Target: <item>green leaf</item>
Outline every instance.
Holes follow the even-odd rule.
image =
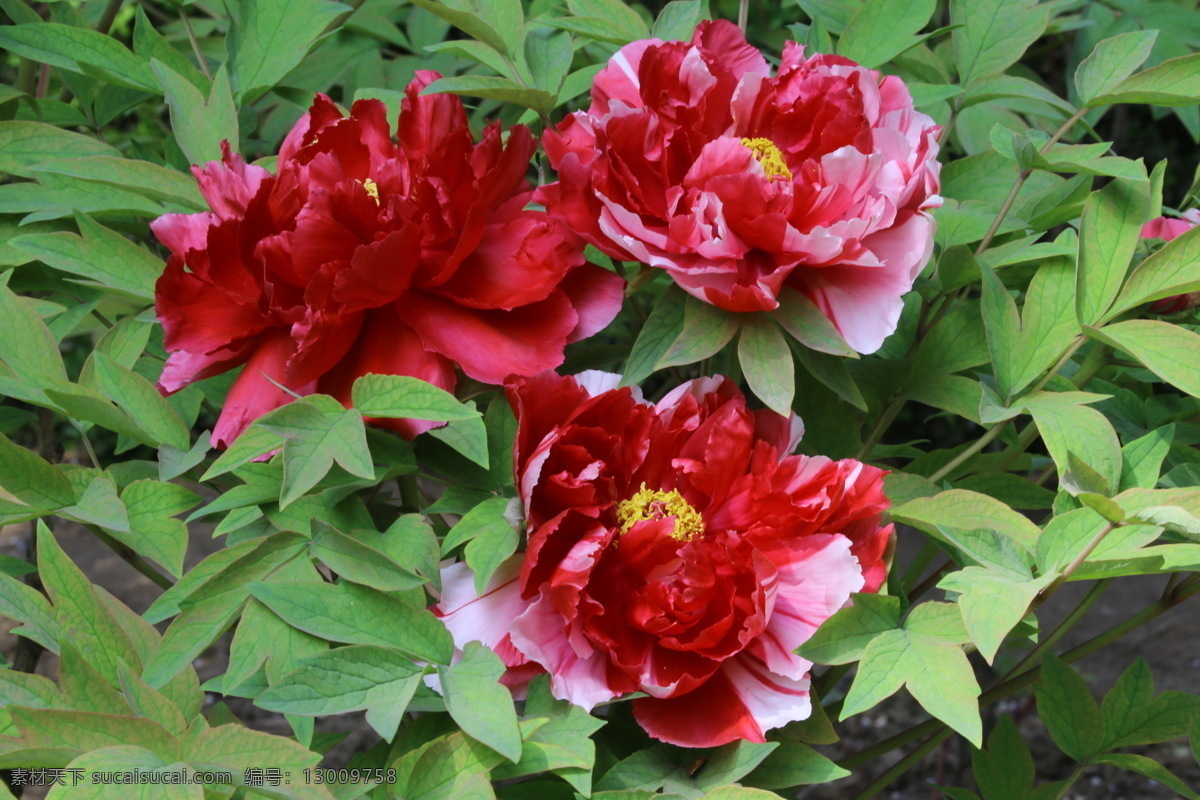
[[[1126,444],[1122,449],[1122,457],[1123,465],[1119,491],[1134,488],[1152,489],[1157,485],[1163,461],[1170,449],[1175,430],[1175,425],[1167,425]]]
[[[178,739],[188,733],[188,725],[182,712],[170,699],[141,680],[134,671],[124,664],[120,664],[118,676],[120,688],[129,707],[137,715],[157,723]]]
[[[974,81],[1003,71],[1018,60],[1045,29],[1048,21],[1047,7],[1020,0],[952,0],[950,7],[951,22],[962,26],[953,31],[954,55],[961,83],[967,85]]]
[[[632,41],[649,37],[650,31],[641,16],[629,6],[619,0],[567,0],[567,5],[570,12],[579,17],[589,17],[603,20],[612,24]]]
[[[136,480],[122,490],[120,498],[128,513],[129,534],[115,536],[138,553],[151,558],[161,564],[177,579],[182,575],[184,557],[188,542],[188,532],[185,524],[175,516],[199,504],[200,497],[183,486],[151,480]]]
[[[69,710],[11,707],[10,712],[21,734],[20,743],[24,748],[55,750],[65,757],[60,764],[85,752],[118,745],[137,745],[171,761],[179,760],[180,750],[179,743],[161,726],[149,720],[133,717]],[[20,766],[20,750],[0,757],[0,763],[5,769],[15,765],[9,762],[15,757]]]
[[[1092,763],[1106,764],[1137,773],[1169,788],[1184,797],[1193,800],[1199,796],[1185,782],[1171,772],[1164,766],[1151,758],[1141,755],[1129,753],[1110,753],[1092,759]]]
[[[299,659],[315,656],[327,651],[328,645],[323,640],[292,627],[258,601],[250,599],[242,613],[230,645],[228,667],[220,683],[224,694],[241,694],[241,686],[253,678],[261,668],[268,684],[274,686],[295,668]],[[289,562],[271,576],[271,580],[311,580],[315,578],[312,565],[305,560],[297,559]]]
[[[1116,179],[1089,197],[1085,204],[1080,225],[1080,245],[1076,281],[1076,313],[1081,324],[1090,325],[1103,318],[1119,292],[1146,219],[1150,203],[1150,183],[1144,180]]]
[[[485,14],[483,3],[466,0],[452,0],[440,2],[433,0],[413,0],[414,4],[448,22],[483,43],[502,53],[508,52],[509,48],[507,39],[498,31],[497,20],[494,14]]]
[[[1200,397],[1200,335],[1176,325],[1156,320],[1128,320],[1096,329],[1086,329],[1089,335],[1129,354],[1164,380],[1192,396]]]
[[[774,324],[760,316],[753,316],[742,324],[738,347],[738,357],[744,374],[751,390],[767,407],[779,414],[786,416],[790,414],[795,390],[794,365],[791,352],[783,336]]]
[[[353,406],[366,417],[407,418],[438,421],[447,421],[480,418],[479,412],[455,399],[453,395],[438,387],[419,379],[406,376],[369,374],[356,379],[351,392]]]
[[[498,682],[507,668],[493,652],[478,642],[469,642],[464,646],[462,659],[452,666],[438,666],[438,673],[447,709],[466,734],[493,749],[512,762],[520,761],[522,742],[511,693]]]
[[[588,39],[620,45],[624,45],[633,41],[638,37],[633,37],[619,25],[609,20],[593,17],[552,17],[539,20],[544,24],[576,33]]]
[[[1100,750],[1170,741],[1187,735],[1192,725],[1200,720],[1200,698],[1183,692],[1167,691],[1155,698],[1153,677],[1145,660],[1139,658],[1123,672],[1111,690],[1105,695],[1101,707],[1104,724],[1104,734]]]
[[[208,206],[199,192],[195,180],[189,175],[145,161],[126,158],[99,155],[80,158],[56,160],[37,165],[33,168],[34,172],[60,174],[134,190],[154,199],[185,206],[200,211],[207,210]]]
[[[797,651],[803,657],[817,663],[834,665],[851,663],[859,659],[863,651],[871,640],[883,633],[900,627],[901,610],[898,598],[873,594],[854,594],[852,605],[837,612],[823,623],[818,629]]]
[[[139,300],[153,300],[155,283],[164,270],[164,262],[143,247],[137,246],[121,235],[101,225],[83,213],[76,213],[75,217],[81,236],[67,232],[32,234],[16,237],[9,242],[12,247],[54,268],[93,280],[101,287]]]
[[[791,788],[796,786],[827,783],[851,775],[849,771],[840,767],[832,761],[809,746],[798,742],[783,741],[741,782],[745,785],[766,790]]]
[[[482,418],[478,415],[472,418],[451,421],[445,426],[428,431],[428,435],[444,442],[458,453],[479,466],[488,468],[490,456],[487,438],[487,431]],[[467,405],[470,410],[474,410],[474,401],[470,401]]]
[[[0,574],[0,614],[22,624],[12,632],[36,642],[52,652],[58,653],[68,634],[66,628],[56,619],[54,610],[42,593],[22,582],[6,574]]]
[[[408,589],[425,584],[425,579],[395,561],[379,550],[355,538],[346,535],[327,525],[321,525],[310,547],[311,553],[344,579],[384,591],[395,591]]]
[[[73,504],[76,499],[72,485],[60,470],[32,452],[11,442],[7,437],[0,435],[0,488],[20,501],[37,510],[50,510]]]
[[[438,79],[424,89],[421,94],[452,93],[460,95],[499,100],[530,108],[541,114],[548,113],[554,107],[556,99],[555,95],[540,89],[528,88],[506,78],[499,77],[466,75],[462,76]],[[548,24],[558,20],[543,20]]]
[[[525,737],[520,760],[515,764],[502,764],[492,770],[491,779],[497,781],[550,771],[562,778],[582,794],[591,795],[592,773],[596,755],[595,745],[589,737],[604,726],[604,722],[592,716],[579,707],[553,698],[550,692],[549,676],[539,676],[530,683],[524,709],[525,716],[531,718],[546,718],[547,722]]]
[[[351,10],[348,6],[327,0],[241,0],[228,40],[232,77],[242,104],[251,103],[269,90],[302,61],[314,43],[319,39],[330,23]]]
[[[981,265],[983,274],[981,307],[988,343],[988,348],[993,362],[998,391],[1003,398],[1009,397],[1013,387],[1020,362],[1016,361],[1016,350],[1021,332],[1020,320],[1015,302],[1001,281],[989,267]]]
[[[1186,536],[1193,539],[1200,539],[1200,518],[1179,507],[1173,506],[1151,506],[1141,509],[1129,517],[1130,521],[1143,523],[1158,526]]]
[[[267,710],[299,715],[320,716],[362,710],[367,711],[367,720],[381,737],[387,740],[393,739],[409,701],[421,680],[421,671],[407,656],[387,648],[359,645],[338,648],[294,663],[297,668],[255,699],[256,705]]]
[[[654,23],[651,36],[666,41],[690,41],[696,27],[703,17],[703,8],[700,0],[673,0],[664,6]]]
[[[1016,345],[1011,391],[1020,391],[1031,383],[1057,360],[1080,332],[1080,327],[1072,310],[1075,288],[1075,267],[1070,258],[1047,258],[1035,274],[1027,290],[1022,312],[1021,333]]]
[[[437,53],[447,53],[451,55],[471,60],[485,65],[500,75],[516,81],[518,77],[513,67],[506,62],[504,53],[496,50],[488,45],[481,42],[468,39],[462,39],[435,43],[425,46],[426,51]]]
[[[1186,232],[1148,257],[1134,269],[1108,316],[1113,316],[1143,303],[1193,291],[1200,290],[1200,226]]]
[[[31,121],[0,121],[0,171],[24,177],[34,177],[31,167],[55,160],[100,155],[118,157],[119,153],[112,147],[93,137],[67,131],[55,126]]]
[[[198,769],[227,770],[233,773],[235,784],[245,785],[245,770],[260,769],[267,765],[280,769],[285,775],[302,776],[305,769],[316,767],[322,756],[309,750],[292,739],[246,728],[239,724],[227,724],[205,729],[195,738],[188,756],[189,762]],[[322,784],[305,784],[299,779],[284,787],[254,786],[252,792],[281,800],[334,800],[329,790]]]
[[[867,411],[867,403],[847,367],[847,360],[824,353],[808,349],[798,344],[792,344],[792,350],[804,370],[830,389],[846,402],[863,411]]]
[[[776,322],[795,339],[807,348],[832,355],[858,359],[858,354],[850,347],[829,318],[819,310],[815,303],[798,291],[785,287],[778,297],[779,307],[769,313]]]
[[[1061,479],[1070,466],[1068,454],[1072,452],[1102,476],[1109,486],[1118,486],[1122,464],[1119,441],[1111,424],[1104,415],[1092,408],[1084,406],[1057,408],[1038,405],[1029,408],[1038,427],[1039,432],[1057,468]]]
[[[1101,712],[1082,678],[1056,656],[1048,653],[1042,664],[1039,683],[1035,685],[1038,713],[1056,743],[1065,754],[1080,763],[1086,763],[1098,752],[1103,732],[1103,724]]]
[[[985,800],[1024,800],[1028,797],[1036,776],[1033,758],[1012,717],[1006,714],[1001,716],[988,738],[987,750],[973,750],[972,755],[972,767],[974,775]]]
[[[892,0],[868,0],[849,21],[838,43],[838,54],[849,58],[868,68],[875,68],[887,62],[917,43],[915,35],[928,23],[936,4],[933,0],[921,0],[909,3],[897,3]]]
[[[169,444],[183,451],[190,447],[188,427],[167,401],[149,381],[102,353],[95,353],[95,374],[101,390],[129,415],[138,421],[139,426],[149,434],[156,442]]]
[[[1094,98],[1101,96],[1113,89],[1132,74],[1148,58],[1159,32],[1155,30],[1126,32],[1098,42],[1089,56],[1081,62],[1075,72],[1074,81],[1081,103],[1085,106]]]
[[[239,557],[231,561],[221,551],[192,570],[166,594],[147,612],[148,618],[160,618],[171,613],[174,603],[182,606],[182,613],[173,621],[143,668],[142,677],[151,687],[160,688],[184,668],[232,624],[248,599],[249,583],[263,580],[303,552],[306,542],[299,534],[282,533],[254,543],[250,549],[232,548]],[[192,577],[199,569],[200,577]],[[171,602],[161,602],[169,596]]]
[[[932,497],[918,498],[891,509],[891,517],[896,521],[911,524],[935,536],[940,535],[939,527],[962,530],[985,529],[997,531],[1024,545],[1030,545],[1038,540],[1041,531],[1027,517],[1014,511],[998,500],[979,493],[958,489],[942,492]]]
[[[121,788],[121,796],[131,800],[203,800],[205,793],[202,784],[176,784],[172,782],[172,775],[187,767],[180,762],[171,763],[145,747],[121,743],[86,752],[71,760],[62,781],[53,787],[47,796],[47,800],[105,800],[114,794],[112,784],[108,783],[115,773],[137,774],[142,781]]]
[[[959,593],[958,604],[966,627],[983,658],[991,665],[1000,646],[1009,633],[1025,616],[1029,606],[1040,590],[1053,579],[1053,575],[1038,579],[1005,569],[968,566],[947,576],[938,583],[938,588]]]
[[[366,587],[348,583],[281,582],[255,583],[248,586],[252,595],[294,627],[316,636],[332,641],[394,648],[414,658],[445,664],[449,661],[453,651],[453,643],[443,624],[428,611],[418,611],[392,596]]]
[[[282,438],[283,478],[280,495],[280,509],[284,508],[315,486],[329,471],[335,462],[351,474],[372,481],[375,474],[366,440],[362,417],[356,409],[346,409],[333,398],[323,395],[310,395],[273,411],[254,422],[252,426]]]
[[[158,87],[147,60],[134,54],[115,38],[93,30],[52,22],[6,26],[0,30],[0,46],[26,58],[75,72],[86,73],[85,66],[94,68],[108,80],[122,85],[156,92]]]
[[[679,334],[655,365],[655,369],[694,363],[715,354],[731,340],[739,328],[738,316],[725,311],[689,295],[686,299],[683,326]]]
[[[556,97],[570,69],[574,52],[570,35],[541,28],[537,28],[527,34],[524,44],[525,61],[529,68],[534,87],[548,92]]]
[[[842,711],[843,719],[869,709],[905,685],[923,707],[977,746],[982,743],[982,728],[977,703],[979,688],[965,653],[956,640],[964,639],[945,612],[958,616],[956,607],[951,604],[925,603],[913,609],[903,628],[884,632],[870,641],[864,650],[853,685],[847,695]]]
[[[1170,59],[1150,69],[1132,75],[1107,92],[1092,99],[1088,105],[1092,107],[1122,103],[1149,104],[1163,106],[1185,106],[1195,104],[1200,97],[1200,54],[1192,54]]]
[[[982,390],[979,382],[966,377],[954,375],[943,375],[922,380],[906,390],[902,396],[935,408],[945,410],[979,424],[980,420],[979,410],[982,397]]]
[[[117,666],[122,661],[133,666],[140,663],[136,653],[118,623],[107,611],[89,580],[62,550],[47,527],[39,521],[37,533],[37,547],[39,571],[47,593],[54,607],[55,619],[65,633],[64,643],[72,644],[108,680],[115,685],[118,678]]]
[[[7,285],[12,272],[0,276],[0,359],[18,375],[39,385],[44,385],[46,380],[66,381],[66,373],[57,342],[28,300],[15,294]]]
[[[641,329],[633,345],[620,383],[621,387],[639,384],[654,371],[656,362],[661,359],[671,345],[679,336],[683,328],[687,295],[677,285],[673,284],[662,293]]]
[[[231,92],[228,74],[223,64],[215,76],[207,98],[192,83],[162,62],[151,60],[152,70],[162,86],[170,111],[171,127],[180,149],[191,164],[201,164],[221,158],[221,141],[228,141],[230,147],[236,149],[239,143],[239,132],[236,108]]]

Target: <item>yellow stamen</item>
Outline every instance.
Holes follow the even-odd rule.
[[[620,502],[617,507],[617,519],[621,526],[621,534],[627,533],[637,522],[674,517],[674,526],[670,536],[679,541],[690,541],[703,534],[704,528],[703,519],[698,511],[689,504],[677,490],[665,491],[648,489],[643,481],[639,491],[630,498]]]
[[[376,182],[369,178],[368,178],[361,182],[367,193],[375,202],[377,206],[380,205],[379,191]]]
[[[741,143],[752,151],[754,156],[762,166],[768,178],[781,177],[790,181],[793,176],[784,159],[782,152],[769,138],[742,138]]]

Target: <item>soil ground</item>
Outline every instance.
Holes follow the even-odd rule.
[[[1107,648],[1075,664],[1098,697],[1108,690],[1122,671],[1137,658],[1145,658],[1152,668],[1157,691],[1172,689],[1197,693],[1200,662],[1200,632],[1195,608],[1186,605],[1166,613]],[[90,578],[141,614],[161,591],[80,526],[59,522],[55,532],[59,541]],[[943,796],[936,785],[972,787],[969,746],[956,736],[878,796],[898,800],[937,800]],[[1061,652],[1105,630],[1159,598],[1167,578],[1161,577],[1117,580],[1056,650]],[[922,710],[903,692],[839,727],[845,739],[823,751],[834,759],[854,752],[925,719]],[[1141,776],[1106,767],[1089,770],[1067,796],[1072,800],[1153,800],[1177,797],[1174,792]],[[1002,704],[1000,711],[1014,715],[1034,755],[1039,783],[1065,779],[1075,765],[1058,751],[1034,713],[1031,693],[1025,692]],[[377,741],[359,714],[333,716],[318,721],[318,730],[349,731],[349,736],[328,755],[324,766],[341,767],[357,751]],[[1200,787],[1200,770],[1186,740],[1130,750],[1153,757],[1193,787]],[[867,785],[899,755],[890,762],[875,763],[836,783],[804,789],[794,795],[801,800],[845,800]],[[281,716],[262,711],[246,701],[231,698],[229,705],[237,716],[252,727],[287,735],[291,731]],[[1040,612],[1042,630],[1048,630],[1079,601],[1087,586],[1072,583],[1054,596]],[[222,672],[227,655],[228,635],[195,663],[202,682]],[[0,552],[24,558],[30,532],[27,524],[0,529]],[[188,568],[223,544],[212,539],[207,526],[194,526],[187,562]],[[14,624],[6,621],[0,628],[0,651],[11,660],[17,639],[7,632]],[[39,664],[39,673],[54,677],[57,667],[56,658],[46,653]],[[41,798],[44,792],[26,791],[25,798]],[[981,673],[980,681],[985,687],[991,679]]]

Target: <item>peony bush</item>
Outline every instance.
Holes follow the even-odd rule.
[[[982,800],[1198,796],[1200,694],[1153,690],[1166,653],[1189,653],[1192,636],[1165,643],[1156,622],[1200,592],[1200,166],[1200,11],[1184,1],[799,0],[795,3],[446,0],[0,3],[0,617],[0,798],[160,800],[588,800],[939,797]],[[1157,647],[1134,652],[1124,637],[1138,629]],[[1099,664],[1120,667],[1115,683],[1092,679]],[[1192,667],[1165,663],[1175,685]]]

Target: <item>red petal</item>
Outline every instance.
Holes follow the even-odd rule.
[[[446,359],[425,349],[416,334],[398,318],[392,306],[367,311],[358,338],[345,357],[318,381],[318,390],[333,396],[349,407],[354,380],[366,374],[405,375],[424,380],[448,391],[453,391],[455,384],[454,365]],[[405,419],[376,419],[372,423],[397,431],[409,439],[444,423]]]
[[[620,311],[624,297],[625,281],[614,273],[590,262],[572,270],[558,285],[569,299],[578,317],[578,323],[567,339],[568,343],[578,341],[594,335],[608,326]]]
[[[276,331],[263,339],[232,386],[224,402],[220,417],[212,435],[212,445],[219,448],[227,447],[257,418],[293,400],[293,396],[274,384],[283,384],[287,361],[294,351],[294,344],[286,332]],[[309,385],[294,389],[298,395],[312,394],[313,387]]]
[[[564,294],[558,291],[544,301],[509,311],[467,309],[448,300],[423,292],[407,293],[402,302],[404,319],[420,336],[426,347],[457,362],[468,376],[485,383],[502,384],[509,374],[528,375],[558,366],[563,360],[563,351],[567,338],[578,323],[578,317]]]

